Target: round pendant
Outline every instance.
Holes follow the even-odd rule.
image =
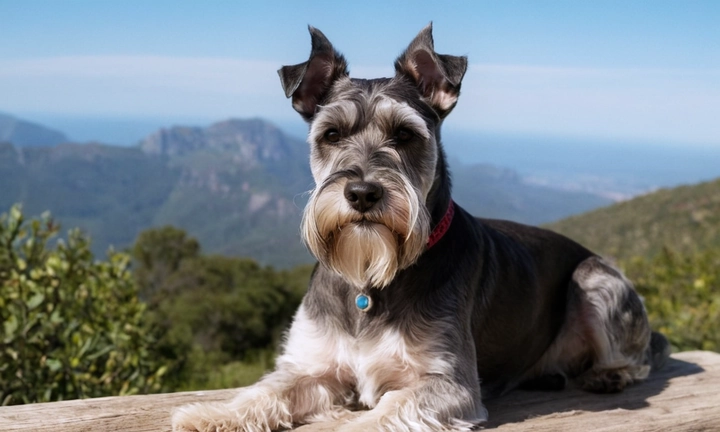
[[[358,296],[357,294],[355,301],[356,305],[361,311],[366,312],[370,309],[372,305],[372,301],[370,297],[364,294],[359,294]]]

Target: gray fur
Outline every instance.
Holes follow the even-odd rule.
[[[643,378],[667,357],[667,343],[662,335],[651,334],[642,302],[629,282],[616,268],[575,242],[549,231],[500,220],[476,219],[451,201],[450,179],[440,139],[440,124],[456,104],[467,62],[466,58],[434,53],[432,27],[424,28],[397,60],[395,77],[366,80],[349,78],[345,61],[322,33],[311,27],[312,51],[307,62],[279,70],[283,88],[295,108],[310,124],[311,166],[316,184],[303,219],[303,237],[318,261],[306,295],[292,325],[276,370],[226,404],[189,406],[177,409],[173,417],[174,431],[261,431],[335,418],[353,406],[369,409],[345,430],[427,431],[470,430],[488,419],[481,398],[501,394],[521,385],[560,387],[570,378],[590,391],[613,392]],[[425,246],[429,234],[445,215],[450,204],[456,212],[447,232],[432,249]],[[372,308],[362,312],[354,303],[359,292],[372,298]],[[357,194],[372,192],[373,198],[358,204]]]

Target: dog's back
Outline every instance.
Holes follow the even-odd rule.
[[[483,395],[490,395],[501,392],[513,384],[539,360],[558,335],[565,320],[572,275],[579,264],[594,254],[568,238],[547,230],[504,220],[474,218],[458,206],[455,223],[463,227],[456,232],[473,239],[473,243],[462,254],[477,255],[471,260],[480,271],[476,274],[475,293],[476,300],[472,318],[473,331],[477,353],[478,371],[483,384]]]
[[[597,255],[570,239],[548,230],[503,220],[474,218],[472,222],[481,235],[483,276],[479,282],[477,294],[481,299],[473,315],[478,364],[484,395],[496,395],[528,381],[540,380],[549,375],[565,378],[577,378],[581,386],[593,391],[619,391],[626,385],[646,376],[652,363],[654,368],[660,366],[669,353],[667,342],[661,334],[653,334],[653,344],[647,345],[651,337],[643,305],[631,284],[617,269]]]

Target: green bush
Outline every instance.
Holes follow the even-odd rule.
[[[156,345],[164,354],[180,365],[179,371],[170,378],[172,387],[184,390],[197,390],[250,384],[258,379],[267,368],[272,366],[272,357],[283,331],[289,324],[306,288],[311,268],[306,266],[287,271],[277,271],[271,267],[261,266],[252,259],[201,255],[198,242],[179,229],[172,227],[164,227],[145,231],[140,234],[133,248],[134,272],[142,297],[150,306],[150,315],[155,324],[164,330]]]
[[[95,261],[90,251],[88,238],[76,230],[70,230],[66,241],[53,239],[60,229],[47,214],[38,219],[25,221],[19,205],[0,217],[0,316],[3,326],[0,336],[0,401],[3,405],[79,398],[154,392],[163,390],[163,379],[169,365],[153,348],[155,337],[145,323],[145,305],[139,301],[137,287],[129,270],[130,258],[127,254],[110,252],[106,261]]]
[[[651,326],[667,336],[675,351],[694,350],[709,350],[720,352],[720,249],[711,249],[700,252],[679,254],[667,249],[651,259],[635,258],[625,262],[624,266],[629,278],[633,280],[638,291],[645,299]]]

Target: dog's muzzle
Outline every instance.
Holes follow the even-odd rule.
[[[386,181],[370,181],[363,179],[334,176],[313,192],[304,213],[302,234],[308,248],[321,263],[334,271],[350,284],[361,290],[373,287],[382,288],[392,281],[396,273],[413,263],[424,249],[429,231],[429,216],[416,190],[400,175],[391,173],[381,177]]]

